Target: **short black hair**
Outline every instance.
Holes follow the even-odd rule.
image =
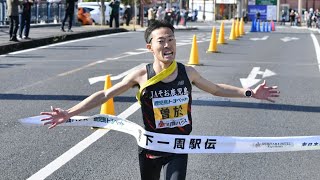
[[[160,20],[154,20],[145,31],[144,36],[146,43],[150,43],[151,39],[151,37],[150,36],[153,31],[160,28],[164,28],[163,27],[171,29],[174,34],[174,29],[173,25],[166,21]]]

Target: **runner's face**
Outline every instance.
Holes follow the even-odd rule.
[[[171,62],[175,59],[176,51],[176,41],[174,35],[174,33],[168,28],[161,28],[154,30],[151,34],[151,38],[152,38],[149,44],[147,44],[147,48],[151,50],[152,51],[155,58],[160,61],[165,63],[166,62]]]

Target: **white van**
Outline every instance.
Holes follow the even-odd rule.
[[[91,17],[95,23],[101,24],[101,7],[100,2],[80,2],[79,4],[78,2],[78,7],[83,7],[89,10],[90,12]],[[110,5],[109,7],[109,2],[105,2],[106,9],[105,12],[105,16],[106,24],[109,24],[111,9]],[[125,9],[123,4],[120,4],[119,17],[119,24],[122,25],[124,24],[123,19],[124,11]]]

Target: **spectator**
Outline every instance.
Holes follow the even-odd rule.
[[[247,15],[248,15],[246,11],[247,10],[243,10],[242,16],[243,18],[243,20],[246,24],[248,22],[248,18]]]
[[[307,10],[305,10],[304,13],[304,23],[306,23],[307,27],[309,27],[309,23],[308,20],[309,14]]]
[[[164,20],[173,25],[172,16],[172,12],[170,8],[166,8],[165,13],[165,15]]]
[[[281,19],[282,17],[280,25],[285,25],[286,13],[283,9],[281,13]]]
[[[290,15],[290,26],[294,26],[295,20],[295,14],[294,10],[291,10],[289,17]]]
[[[173,7],[171,9],[172,14],[170,15],[172,16],[171,20],[171,24],[174,25],[175,24],[176,16],[176,9],[177,8]]]
[[[181,20],[181,13],[179,8],[177,8],[176,13],[176,25],[178,26]]]
[[[19,26],[19,0],[6,0],[7,6],[6,5],[7,11],[7,16],[9,19],[9,33],[10,37],[9,41],[13,41],[18,42],[17,35],[16,37]]]
[[[148,26],[150,26],[150,25],[155,19],[155,13],[152,7],[151,6],[148,10],[148,17],[147,15],[148,21]]]
[[[22,34],[24,29],[24,39],[30,39],[29,36],[30,25],[31,15],[31,7],[33,4],[33,0],[24,0],[22,6],[22,11],[20,24],[19,37],[21,40],[22,38]]]
[[[127,4],[126,9],[124,13],[124,18],[126,21],[126,26],[130,26],[129,25],[131,18],[131,8],[129,4],[128,6]]]
[[[183,13],[184,20],[184,24],[182,25],[186,26],[188,19],[189,12],[187,8],[185,11],[184,9],[184,15]]]
[[[119,28],[119,12],[120,4],[119,0],[112,0],[109,5],[111,7],[110,20],[110,27],[114,26],[113,25],[113,20],[115,20],[115,27],[118,28]]]
[[[165,13],[161,6],[159,6],[156,14],[156,19],[159,20],[164,20]]]
[[[310,8],[309,12],[308,21],[308,27],[313,27],[314,25],[314,23],[312,22],[314,22],[313,18],[314,20],[314,15],[313,8]]]
[[[295,26],[300,26],[301,22],[301,18],[299,13],[297,12],[295,12]]]
[[[256,18],[258,22],[260,20],[260,16],[261,16],[260,12],[258,11],[256,15]]]
[[[66,2],[65,15],[61,25],[61,31],[65,32],[65,29],[64,28],[66,20],[69,19],[68,26],[68,32],[73,32],[71,28],[72,28],[72,26],[74,15],[75,2],[79,1],[77,0],[66,0]]]
[[[318,9],[316,9],[316,11],[314,13],[315,18],[314,21],[316,25],[316,28],[320,28],[319,22],[320,24],[320,14]]]

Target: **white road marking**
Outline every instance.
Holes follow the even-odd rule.
[[[150,51],[146,48],[139,48],[135,50],[142,51]]]
[[[145,52],[126,52],[123,54],[133,55],[137,55]]]
[[[250,40],[254,41],[263,40],[267,40],[269,36],[265,36],[261,38],[250,38]]]
[[[118,80],[122,78],[128,74],[141,67],[146,65],[148,63],[141,63],[140,65],[136,66],[135,67],[128,70],[120,74],[115,76],[111,76],[111,78],[109,79],[114,80]],[[103,81],[105,81],[106,75],[102,75],[104,76],[101,76],[90,78],[88,80],[90,84],[91,85],[98,82]]]
[[[299,38],[295,37],[286,37],[279,39],[282,40],[284,42],[288,42],[294,40],[299,40]]]
[[[318,64],[319,72],[320,70],[320,49],[318,41],[314,34],[310,34],[313,41],[316,53]]]
[[[66,152],[37,172],[27,179],[28,180],[43,180],[61,167],[92,144],[93,143],[99,139],[104,135],[110,131],[109,129],[98,129],[86,138],[77,144]],[[118,115],[118,117],[126,119],[127,118],[140,108],[140,103],[136,102],[127,109],[125,111]]]
[[[249,88],[259,82],[262,79],[256,79],[257,74],[262,75],[262,78],[268,77],[276,75],[277,74],[273,72],[268,69],[267,69],[264,71],[260,71],[260,67],[253,67],[253,68],[247,77],[248,78],[240,78],[240,81],[243,88]]]

